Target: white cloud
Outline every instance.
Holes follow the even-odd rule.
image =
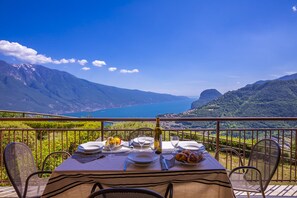
[[[117,70],[117,68],[115,67],[109,67],[108,70],[112,72]]]
[[[73,59],[65,59],[65,58],[61,59],[60,61],[57,61],[58,62],[58,64],[67,64],[67,63],[73,63]],[[75,60],[75,59],[74,59]],[[74,62],[75,62],[75,61]]]
[[[59,64],[63,64],[74,63],[77,61],[73,58],[69,59],[62,58],[64,59],[57,60],[53,60],[50,62],[47,63]]]
[[[93,65],[98,67],[102,67],[102,66],[106,65],[105,61],[97,60],[96,60],[92,62]]]
[[[297,73],[297,72],[293,71],[289,71],[284,73],[286,74],[284,75],[291,75]]]
[[[4,40],[0,40],[0,53],[8,56],[12,56],[20,60],[33,64],[43,64],[47,63],[58,64],[63,64],[74,63],[77,61],[74,58],[68,59],[63,58],[59,60],[53,59],[44,55],[40,54],[35,50],[22,45],[16,42],[11,42]]]
[[[6,41],[7,40],[0,40],[0,53],[1,53],[8,56],[12,56],[18,59],[31,63],[35,64],[36,63],[49,63],[53,62],[53,61],[51,57],[47,57],[44,55],[38,54],[36,50],[29,48],[28,48],[25,46],[20,45],[19,43]]]
[[[121,69],[120,72],[123,73],[137,73],[140,71],[137,69],[129,70],[125,69]]]
[[[77,60],[78,63],[83,66],[88,63],[88,61],[84,59],[80,60]]]
[[[292,7],[293,12],[297,12],[297,6],[296,5]]]
[[[87,71],[91,69],[88,67],[83,67],[82,70]]]

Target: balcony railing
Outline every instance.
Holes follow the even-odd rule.
[[[214,154],[215,150],[222,147],[230,147],[235,149],[242,155],[245,166],[252,147],[259,140],[265,138],[270,138],[275,140],[281,145],[281,160],[273,181],[278,182],[297,182],[297,146],[296,148],[297,138],[296,134],[297,128],[297,118],[289,117],[291,118],[161,118],[161,123],[163,130],[163,139],[168,141],[171,133],[175,133],[179,135],[181,140],[195,140],[202,143],[211,154]],[[38,166],[40,167],[41,163],[45,156],[51,152],[63,150],[73,152],[79,144],[89,141],[103,140],[107,137],[116,135],[121,137],[122,139],[127,140],[130,134],[134,129],[144,125],[154,127],[155,118],[52,118],[0,118],[0,124],[5,127],[0,129],[0,151],[1,155],[0,168],[0,181],[3,185],[8,182],[2,158],[4,149],[7,144],[14,141],[23,142],[29,145],[33,152]],[[234,166],[235,160],[222,157],[225,160],[220,162],[226,167],[230,167]],[[33,127],[23,127],[21,123],[29,124]],[[86,122],[90,124],[88,126],[81,124]],[[14,128],[17,122],[20,127]],[[45,126],[48,125],[55,126],[51,128]],[[253,127],[256,125],[262,127]],[[137,123],[135,125],[130,123]],[[269,127],[263,127],[264,125]]]

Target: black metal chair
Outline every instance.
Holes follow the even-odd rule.
[[[231,170],[229,174],[229,178],[231,182],[233,189],[237,191],[244,191],[248,193],[248,198],[250,192],[261,193],[264,198],[265,198],[265,191],[277,168],[279,163],[281,151],[279,144],[275,141],[270,139],[262,139],[254,145],[252,149],[249,157],[248,166],[240,166]]]
[[[144,134],[144,135],[153,137],[153,131],[155,131],[151,128],[147,127],[142,127],[144,128],[138,128],[133,131],[129,134],[129,140],[133,140],[133,139],[138,137],[139,135]]]
[[[221,159],[220,163],[221,162],[225,162],[224,165],[228,174],[230,173],[232,169],[241,166],[243,166],[243,161],[239,152],[238,153],[235,149],[226,147],[227,148],[221,148],[217,151],[215,153],[215,159]],[[223,154],[224,158],[222,156]]]
[[[173,187],[172,183],[169,183],[167,187],[166,192],[164,197],[156,192],[153,191],[148,189],[138,188],[112,188],[104,189],[102,185],[98,182],[93,185],[89,198],[111,198],[115,197],[128,198],[140,198],[138,197],[145,198],[165,198],[170,197],[168,198],[173,198]],[[100,190],[96,191],[96,189],[97,188]]]
[[[164,198],[163,196],[153,191],[145,189],[133,188],[111,188],[107,189],[103,189],[95,192],[90,195],[89,198]]]
[[[41,196],[48,181],[49,177],[45,177],[43,176],[51,174],[51,171],[38,171],[35,164],[33,155],[31,150],[25,143],[14,142],[7,145],[4,151],[3,156],[6,171],[11,182],[19,198],[32,197],[41,197]],[[51,157],[58,154],[65,154],[66,156],[70,156],[70,154],[66,152],[57,152],[49,154],[43,163],[43,169],[44,169],[46,162]]]

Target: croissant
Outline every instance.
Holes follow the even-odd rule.
[[[181,161],[191,163],[197,163],[203,159],[203,155],[202,153],[198,154],[198,155],[194,153],[189,150],[184,150],[181,152],[176,154],[175,158],[177,161]]]
[[[187,161],[189,163],[197,163],[198,161],[198,157],[193,153],[192,153],[188,156]]]
[[[175,156],[176,160],[181,161],[187,161],[188,156],[184,153],[180,153],[176,154],[176,158]]]
[[[184,150],[181,152],[187,155],[187,156],[191,154],[191,151],[189,150]]]

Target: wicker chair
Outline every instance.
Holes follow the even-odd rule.
[[[48,181],[49,177],[42,177],[42,176],[51,174],[51,171],[38,171],[35,164],[32,152],[26,144],[17,142],[14,142],[7,145],[4,151],[3,156],[6,171],[11,182],[19,198],[32,197],[41,197],[41,196]],[[60,154],[58,155],[65,154],[66,156],[70,156],[70,154],[66,152],[56,152],[50,154],[43,163],[43,170],[46,163],[49,159],[55,155]]]
[[[249,198],[249,192],[262,193],[262,196],[265,198],[265,191],[276,170],[279,163],[281,151],[279,144],[275,141],[270,139],[262,139],[254,145],[251,152],[249,157],[248,166],[240,166],[231,170],[229,176],[233,189],[237,191],[243,191],[247,192]]]

